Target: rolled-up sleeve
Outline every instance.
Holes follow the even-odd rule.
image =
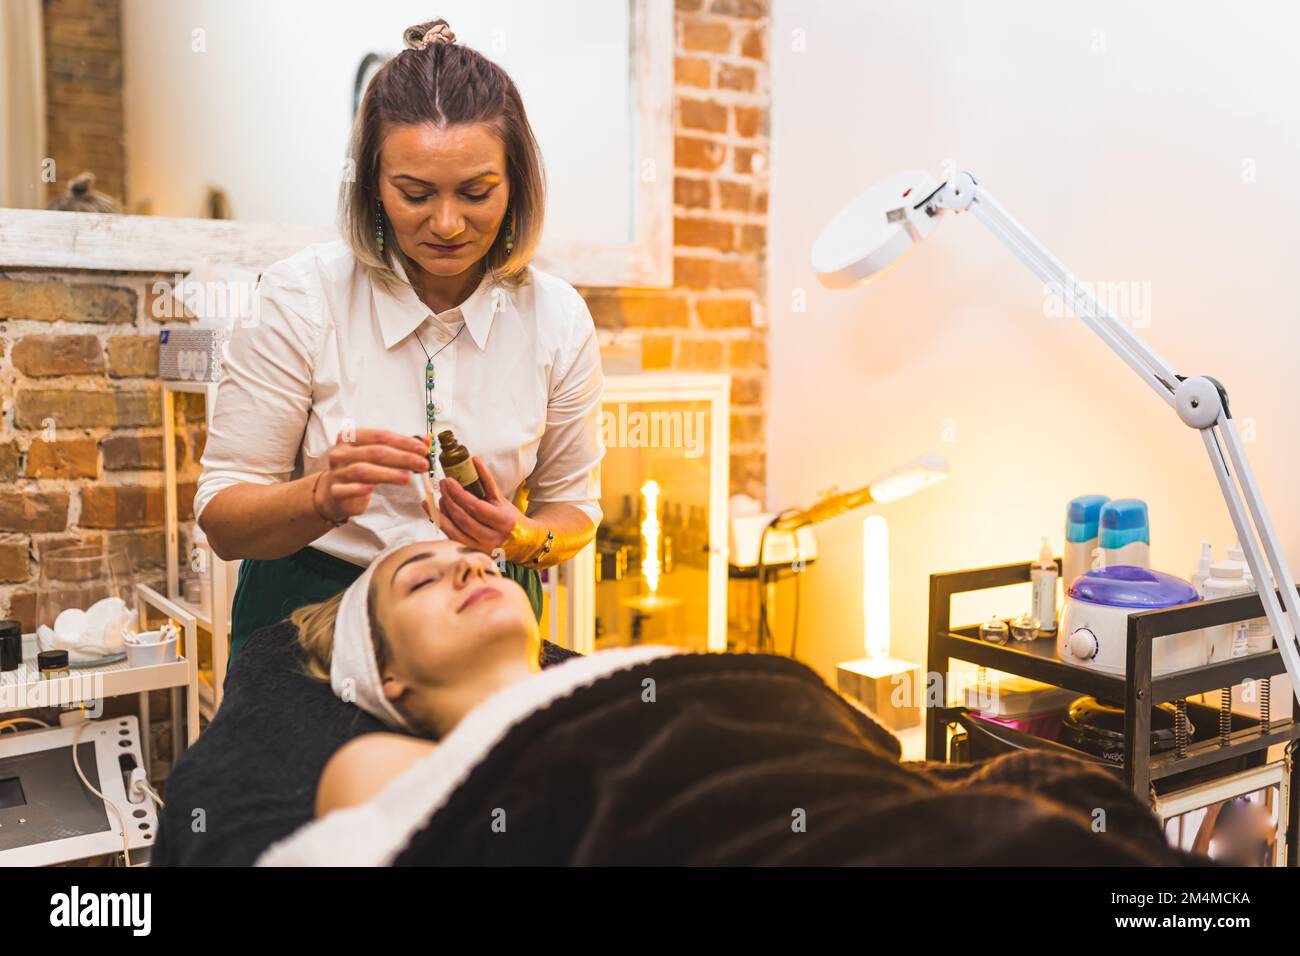
[[[219,385],[194,501],[196,519],[221,490],[240,483],[269,485],[292,477],[311,404],[314,367],[320,336],[315,297],[305,277],[283,261],[263,272],[254,294],[250,316],[234,329],[223,358],[224,374]]]
[[[598,527],[602,520],[600,466],[606,451],[601,428],[602,399],[605,383],[594,322],[586,302],[574,291],[569,336],[556,367],[548,404],[545,432],[540,440],[536,465],[528,480],[530,506],[551,503],[569,504],[585,512]]]

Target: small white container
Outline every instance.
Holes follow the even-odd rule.
[[[1272,649],[1275,644],[1271,627],[1266,616],[1252,619],[1247,623],[1246,650],[1248,654],[1264,653]],[[1243,578],[1246,584],[1245,593],[1256,592],[1257,588],[1239,543],[1235,543],[1227,549],[1228,559],[1242,568]]]
[[[127,641],[125,647],[128,663],[131,667],[150,666],[175,662],[178,658],[179,633],[167,640],[159,641],[161,630],[141,633],[139,637],[152,639],[151,643],[138,644]]]
[[[1248,654],[1248,622],[1233,622],[1203,629],[1208,649],[1208,663],[1217,663]],[[1205,601],[1251,593],[1254,589],[1243,574],[1243,565],[1230,560],[1212,564],[1203,592]]]

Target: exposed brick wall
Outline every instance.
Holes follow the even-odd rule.
[[[95,173],[97,190],[118,199],[126,208],[125,181],[124,114],[122,84],[121,0],[44,0],[44,25],[46,92],[47,155],[54,160],[57,180],[47,185],[47,200],[65,194],[68,182],[84,170]]]
[[[724,371],[732,374],[731,491],[765,499],[765,452],[764,420],[767,389],[766,252],[767,246],[770,79],[768,49],[770,24],[768,0],[677,0],[674,98],[675,154],[673,213],[674,279],[671,290],[581,288],[598,327],[642,333],[642,367],[655,370]]]
[[[158,575],[163,564],[162,440],[151,276],[28,272],[0,275],[0,598],[0,611],[32,624],[41,551],[56,545],[105,538],[128,543],[145,578]],[[599,327],[640,332],[645,369],[728,372],[732,375],[731,490],[764,499],[767,372],[766,273],[770,83],[768,60],[769,8],[768,0],[677,0],[674,98],[673,285],[669,290],[583,288]],[[82,167],[94,170],[102,190],[125,200],[121,120],[120,0],[46,0],[50,152],[58,164],[57,193]],[[204,435],[193,423],[181,429],[177,459],[183,462],[181,508],[188,514]],[[178,411],[187,422],[201,422],[202,406],[186,397]]]
[[[159,313],[170,322],[170,302],[163,301],[155,312],[154,276],[97,273],[73,274],[32,271],[0,273],[0,486],[0,612],[33,627],[41,554],[58,546],[102,541],[127,547],[141,581],[160,583],[164,566],[162,414],[157,378]],[[190,516],[203,440],[201,396],[178,396],[177,460],[180,465],[179,505],[183,519]]]

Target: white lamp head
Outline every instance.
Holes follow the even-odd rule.
[[[929,236],[937,227],[941,212],[947,210],[959,211],[969,207],[975,196],[976,181],[969,173],[960,173],[942,185],[926,172],[912,171],[897,174],[877,183],[847,204],[820,233],[812,248],[811,263],[822,284],[828,288],[839,289],[864,284],[890,267],[916,244]]]
[[[911,495],[948,477],[949,469],[946,459],[941,455],[930,453],[921,456],[913,461],[876,478],[870,483],[870,492],[873,500],[882,503],[894,501]]]

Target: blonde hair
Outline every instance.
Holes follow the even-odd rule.
[[[336,621],[344,590],[322,602],[307,605],[292,612],[289,619],[297,629],[298,640],[305,653],[307,670],[310,675],[324,681],[329,682]],[[370,620],[377,665],[381,673],[389,662],[388,641],[375,613],[375,590],[372,584],[367,600],[367,612]]]
[[[406,48],[386,62],[369,81],[353,122],[349,148],[349,175],[340,186],[338,228],[356,258],[374,282],[390,289],[404,284],[393,263],[399,261],[409,277],[419,269],[393,239],[387,213],[380,212],[385,237],[381,254],[376,241],[376,218],[381,147],[389,126],[431,124],[442,126],[483,123],[494,129],[504,148],[510,193],[505,225],[484,258],[486,274],[496,282],[516,287],[524,281],[542,234],[545,202],[545,183],[541,154],[515,83],[503,69],[473,49],[457,44],[447,21],[440,19],[410,27],[404,33]],[[513,232],[513,249],[508,254],[505,249],[507,228]]]

